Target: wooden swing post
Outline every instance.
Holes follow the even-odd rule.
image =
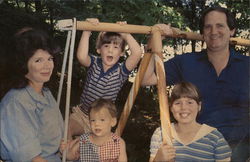
[[[159,101],[160,113],[160,117],[162,132],[163,139],[163,143],[170,145],[172,145],[172,139],[171,126],[169,110],[168,98],[166,94],[166,79],[164,66],[163,62],[162,47],[162,42],[160,30],[158,27],[154,26],[153,28],[152,39],[151,37],[152,53],[154,54],[155,60],[155,64],[157,79],[157,84]]]
[[[120,136],[121,136],[126,124],[128,117],[133,106],[133,104],[135,100],[139,90],[142,80],[144,76],[144,74],[148,66],[150,60],[152,56],[153,55],[149,53],[145,53],[143,57],[137,74],[135,78],[135,80],[133,84],[127,99],[125,104],[124,107],[123,111],[121,114],[118,125],[116,129],[116,134]]]

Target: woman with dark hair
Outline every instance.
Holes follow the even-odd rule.
[[[53,58],[57,51],[47,33],[42,31],[30,28],[25,28],[21,30],[14,36],[12,52],[16,66],[15,81],[12,87],[3,98],[0,104],[0,116],[1,120],[0,125],[1,130],[0,133],[0,151],[2,159],[8,161],[25,161],[40,162],[47,161],[56,162],[61,161],[60,157],[58,153],[59,147],[63,134],[63,120],[58,106],[49,89],[44,87],[44,83],[49,81],[54,68],[54,63]]]

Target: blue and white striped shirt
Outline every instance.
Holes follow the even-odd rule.
[[[172,124],[172,134],[174,139],[173,141],[173,145],[176,150],[175,162],[188,162],[190,161],[195,162],[206,161],[213,162],[219,160],[226,161],[230,161],[231,154],[231,150],[228,144],[225,140],[223,136],[217,129],[204,124],[202,126],[195,136],[193,140],[188,144],[183,144],[179,138],[174,128],[174,124]],[[155,157],[157,152],[160,147],[162,143],[162,132],[160,128],[157,128],[154,133],[151,139],[150,150],[150,155],[151,157]]]
[[[84,113],[87,114],[91,103],[100,98],[109,99],[115,101],[118,94],[124,83],[127,79],[130,73],[127,68],[126,69],[125,63],[120,64],[118,63],[116,64],[106,72],[104,72],[101,58],[96,56],[90,55],[91,59],[91,63],[88,69],[86,82],[80,99],[81,101],[81,108]]]

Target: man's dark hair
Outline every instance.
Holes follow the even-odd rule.
[[[200,33],[203,34],[203,32],[205,20],[206,15],[212,11],[215,11],[220,12],[225,14],[227,19],[227,24],[230,30],[236,29],[236,22],[235,17],[228,9],[218,6],[212,6],[214,7],[210,7],[205,10],[202,15],[200,19]]]

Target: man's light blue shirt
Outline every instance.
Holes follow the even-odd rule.
[[[0,106],[1,127],[0,138],[1,136],[0,146],[1,156],[4,160],[21,162],[30,161],[35,157],[39,155],[50,162],[56,162],[61,161],[59,156],[57,154],[59,148],[60,142],[63,136],[63,120],[58,106],[54,98],[48,88],[42,88],[43,96],[34,91],[34,89],[29,86],[26,87],[21,89],[13,89],[8,92],[2,100]]]

